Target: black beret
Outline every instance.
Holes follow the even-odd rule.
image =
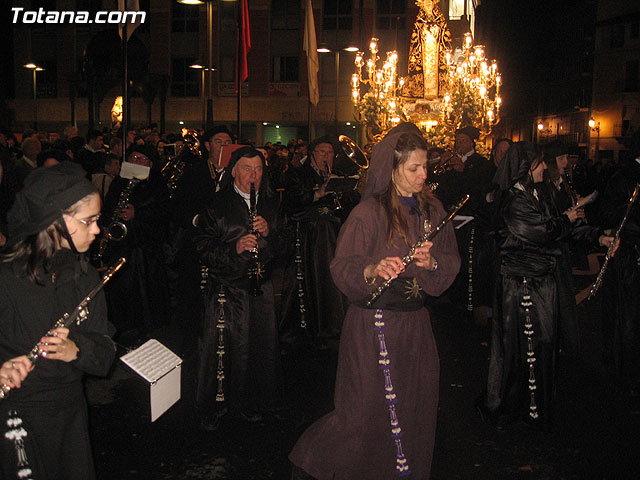
[[[30,235],[38,233],[51,225],[56,219],[60,218],[63,212],[75,203],[90,194],[98,192],[96,188],[86,177],[86,172],[77,164],[70,162],[61,162],[60,164],[45,168],[37,168],[27,176],[22,190],[16,195],[16,199],[7,216],[9,239],[13,242],[19,241]]]

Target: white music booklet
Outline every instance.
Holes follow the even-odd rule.
[[[181,398],[181,371],[182,359],[168,348],[157,340],[151,339],[139,347],[124,355],[120,359],[140,376],[150,384],[151,421],[153,422]]]

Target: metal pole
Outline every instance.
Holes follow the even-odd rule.
[[[208,86],[207,105],[206,130],[213,128],[213,95],[212,91],[213,79],[213,0],[207,2],[207,18],[208,40],[208,62],[207,66],[208,78]]]
[[[122,106],[122,120],[121,124],[122,136],[122,162],[127,159],[127,155],[128,119],[128,112],[129,108],[128,101],[128,70],[127,51],[128,23],[123,23],[122,42],[122,55],[123,67],[122,90],[122,95],[123,99]]]
[[[33,93],[34,107],[33,105],[34,111],[34,129],[37,133],[38,126],[37,125],[37,85],[36,74],[37,68],[33,68]]]
[[[242,128],[241,123],[241,108],[242,84],[241,59],[244,53],[242,42],[242,33],[243,25],[242,10],[240,2],[236,2],[237,14],[237,34],[236,57],[236,67],[237,89],[237,126],[236,130],[237,136],[237,141],[241,143],[241,132]]]
[[[202,106],[202,127],[205,131],[206,129],[206,108],[207,104],[206,100],[205,83],[205,69],[203,68],[201,72],[201,84]]]
[[[337,137],[338,133],[338,90],[339,80],[340,58],[340,52],[336,46],[335,57],[335,68],[336,72],[335,85],[335,89],[334,112],[334,133]]]

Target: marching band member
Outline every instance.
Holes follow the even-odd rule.
[[[435,434],[438,399],[439,361],[428,312],[424,306],[425,295],[440,295],[453,281],[460,263],[452,227],[448,225],[431,241],[418,248],[414,263],[404,268],[401,259],[415,242],[424,235],[424,221],[429,220],[434,227],[445,215],[442,205],[425,186],[427,171],[427,147],[413,124],[401,124],[390,132],[373,150],[367,186],[361,203],[355,207],[341,231],[331,272],[337,285],[351,302],[345,319],[341,337],[334,402],[335,410],[314,423],[300,438],[289,456],[295,467],[293,478],[316,478],[320,480],[387,479],[409,474],[416,479],[429,479]],[[369,309],[365,301],[376,288],[388,278],[396,280]]]
[[[8,216],[10,246],[0,262],[0,384],[6,398],[0,400],[0,478],[19,478],[85,480],[95,478],[88,428],[88,415],[82,380],[83,374],[106,375],[114,358],[115,348],[110,336],[114,330],[107,320],[106,302],[101,292],[90,304],[88,318],[80,324],[65,328],[56,328],[50,337],[47,333],[64,313],[70,313],[99,280],[97,272],[87,262],[83,255],[99,232],[97,224],[101,203],[96,189],[85,177],[85,172],[76,164],[64,162],[46,169],[38,169],[29,175]],[[35,369],[26,355],[38,343],[42,358]],[[17,472],[27,475],[29,468],[33,476],[19,476]]]

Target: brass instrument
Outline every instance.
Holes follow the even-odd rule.
[[[453,155],[443,162],[442,163],[438,163],[433,166],[433,174],[436,175],[441,175],[449,171],[454,167],[450,163],[451,159],[455,156],[457,156],[457,154],[453,154]]]
[[[102,259],[107,247],[109,241],[121,242],[127,236],[128,230],[127,226],[120,218],[121,213],[127,205],[131,195],[135,187],[140,181],[140,179],[133,177],[123,189],[120,194],[118,201],[111,218],[110,222],[103,232],[99,242],[98,254],[98,258]]]
[[[591,288],[587,299],[590,300],[595,296],[601,285],[604,277],[604,274],[607,268],[614,249],[619,240],[621,232],[628,218],[630,212],[637,199],[640,189],[640,183],[637,183],[633,193],[629,201],[624,215],[615,233],[613,242],[611,244],[608,249],[602,266]]]
[[[184,129],[183,127],[182,134],[186,148],[184,148],[176,155],[168,157],[168,161],[162,168],[161,173],[166,180],[170,199],[174,196],[179,181],[188,163],[186,155],[191,154],[199,158],[201,156],[200,147],[200,141],[198,137],[198,133],[194,130]]]
[[[424,226],[425,233],[422,238],[412,245],[408,253],[402,259],[402,263],[404,267],[413,262],[417,248],[421,247],[426,242],[432,240],[457,213],[469,199],[469,195],[467,194],[452,208],[444,219],[433,229],[431,227],[428,221],[425,219]],[[369,299],[366,303],[367,308],[371,306],[390,285],[395,278],[390,277],[372,293]]]
[[[68,328],[75,322],[78,326],[87,319],[89,314],[88,305],[103,288],[106,284],[113,276],[126,262],[126,258],[120,258],[114,266],[110,267],[102,278],[81,301],[74,309],[71,313],[66,313],[58,319],[54,325],[44,336],[54,336],[53,330],[63,327]],[[26,356],[34,365],[41,355],[40,346],[38,342],[30,351]],[[0,400],[6,396],[9,390],[4,387],[0,389]]]
[[[367,170],[369,166],[369,160],[367,154],[351,139],[343,134],[338,137],[340,151],[339,151],[336,160],[336,167],[334,170],[340,171],[345,170],[352,170],[353,166],[357,167],[356,171],[351,175],[361,173],[362,170]],[[349,159],[352,163],[345,166],[339,165],[341,156]],[[349,175],[349,172],[344,174]]]
[[[257,246],[251,250],[252,256],[249,271],[249,295],[256,297],[263,294],[259,287],[259,282],[261,275],[261,269],[259,261],[259,254]],[[259,239],[259,234],[255,229],[254,223],[257,216],[257,208],[255,184],[251,182],[250,187],[249,229],[249,233]]]

